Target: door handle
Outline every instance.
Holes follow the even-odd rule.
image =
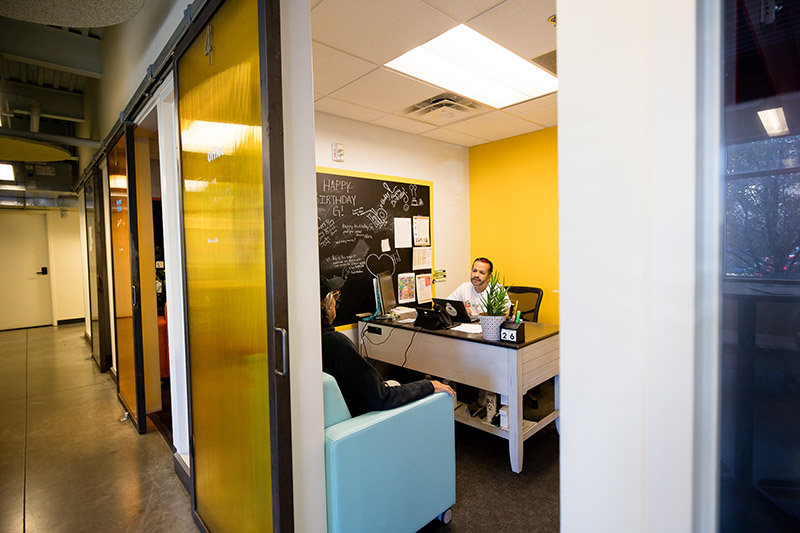
[[[135,308],[138,306],[137,296],[136,287],[132,285],[131,287],[132,293],[132,307]]]
[[[285,377],[287,373],[287,332],[284,328],[280,328],[276,327],[275,332],[279,334],[281,338],[280,346],[281,352],[282,367],[281,370],[275,369],[275,374],[281,377]]]
[[[39,275],[47,275],[48,271],[47,267],[44,266],[40,268],[42,269],[35,274]]]

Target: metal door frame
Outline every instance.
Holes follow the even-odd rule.
[[[92,178],[94,213],[94,223],[91,229],[94,236],[96,268],[96,281],[98,323],[97,340],[92,330],[93,357],[99,368],[100,372],[107,372],[111,367],[111,357],[110,320],[107,290],[104,286],[108,278],[106,258],[105,213],[105,198],[102,180],[102,173],[99,167],[95,165],[92,169]],[[98,344],[98,357],[94,358],[94,346],[95,340]],[[92,318],[91,294],[89,299],[90,319],[91,324]]]

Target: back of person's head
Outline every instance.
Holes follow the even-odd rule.
[[[333,277],[329,279],[320,274],[320,299],[321,325],[331,325],[335,317],[335,311],[336,299],[340,288],[344,285],[345,281],[340,277]]]
[[[335,299],[333,293],[329,291],[322,299],[320,303],[321,319],[321,325],[331,325],[334,319],[332,309],[335,305]]]
[[[493,271],[493,265],[492,261],[487,258],[483,257],[478,257],[480,258],[476,258],[473,262],[473,267],[476,262],[480,262],[485,263],[489,265],[488,274],[491,275]]]

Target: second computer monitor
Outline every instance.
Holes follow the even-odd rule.
[[[392,273],[388,271],[385,271],[378,274],[378,281],[381,299],[381,315],[388,315],[397,305],[397,300],[395,294],[394,286],[392,278]]]

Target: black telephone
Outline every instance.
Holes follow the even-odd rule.
[[[414,326],[432,330],[452,328],[455,325],[451,317],[447,314],[442,306],[437,304],[433,304],[433,308],[421,307],[417,308],[417,317],[414,324]]]

